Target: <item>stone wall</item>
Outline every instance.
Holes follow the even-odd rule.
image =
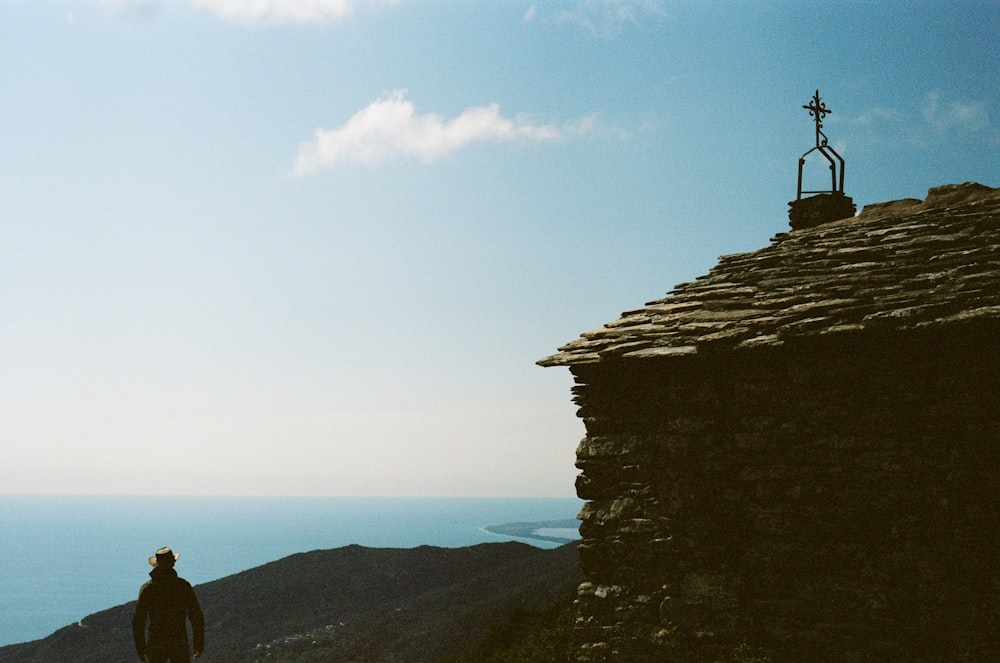
[[[662,359],[605,361],[571,367],[578,385],[573,389],[588,433],[578,448],[578,495],[588,501],[582,512],[580,561],[587,580],[578,591],[579,661],[688,661],[891,662],[1000,660],[1000,355],[995,324],[933,332],[810,338],[779,348]]]

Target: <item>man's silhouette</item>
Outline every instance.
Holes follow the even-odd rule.
[[[150,573],[151,580],[142,586],[132,621],[135,644],[139,659],[146,663],[189,663],[191,658],[186,621],[190,621],[193,633],[194,657],[199,658],[204,646],[204,621],[203,614],[191,585],[185,580],[179,577],[173,567],[179,555],[175,555],[169,547],[158,549],[148,561],[154,568]],[[149,624],[148,640],[146,634],[147,620]]]

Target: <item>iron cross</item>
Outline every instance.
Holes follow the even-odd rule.
[[[817,88],[816,92],[809,105],[802,106],[804,109],[809,110],[810,116],[814,117],[816,126],[816,146],[827,145],[827,139],[821,130],[823,117],[827,114],[832,113],[821,100]],[[820,141],[821,134],[823,138],[822,144]]]

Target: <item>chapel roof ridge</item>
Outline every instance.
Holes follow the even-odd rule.
[[[966,182],[961,184],[949,184],[931,187],[923,201],[910,198],[866,205],[858,215],[858,219],[862,220],[878,218],[904,213],[910,213],[926,209],[945,208],[957,204],[972,202],[995,194],[997,189],[975,182]]]
[[[570,366],[616,359],[642,359],[696,355],[709,349],[745,350],[762,347],[778,347],[797,337],[875,331],[916,329],[978,321],[1000,324],[1000,189],[973,182],[932,187],[924,200],[904,199],[866,206],[859,215],[776,235],[769,246],[749,252],[722,256],[709,273],[677,286],[663,298],[649,302],[559,348],[559,352],[538,361],[541,366]]]

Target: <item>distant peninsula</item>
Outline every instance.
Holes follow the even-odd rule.
[[[560,544],[564,544],[579,539],[579,521],[575,519],[520,522],[484,526],[482,530],[496,535],[516,537],[521,539],[536,540]]]

